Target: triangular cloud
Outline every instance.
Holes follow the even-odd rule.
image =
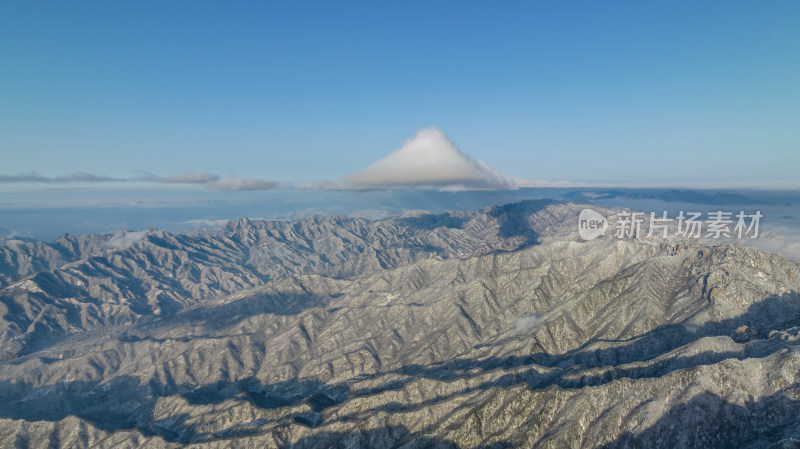
[[[481,161],[474,159],[460,151],[450,139],[439,128],[432,127],[419,130],[414,138],[408,141],[400,148],[366,168],[342,178],[342,184],[364,189],[377,188],[410,187],[437,187],[444,190],[475,189],[512,189],[516,187],[514,180]]]

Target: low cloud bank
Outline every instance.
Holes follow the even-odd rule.
[[[263,190],[271,189],[277,187],[277,183],[269,180],[253,178],[248,178],[233,176],[228,176],[204,183],[206,185],[216,190],[223,191]]]
[[[515,329],[515,333],[525,333],[533,328],[541,322],[541,318],[537,315],[533,314],[534,315],[529,315],[520,317],[516,319],[514,325]]]
[[[449,139],[441,129],[430,127],[418,131],[414,137],[406,141],[402,146],[371,165],[333,182],[321,181],[296,188],[312,190],[386,190],[400,188],[433,188],[445,191],[480,190],[511,190],[527,187],[563,187],[571,185],[564,181],[553,183],[542,181],[532,181],[508,176],[480,160],[475,159],[464,153]],[[219,191],[265,190],[277,187],[278,183],[269,179],[222,176],[212,173],[200,171],[191,171],[181,174],[163,177],[147,172],[137,172],[135,177],[119,178],[100,176],[80,172],[58,177],[47,177],[34,172],[11,175],[0,175],[0,183],[52,183],[143,182],[173,184],[195,184]]]
[[[229,219],[194,219],[183,222],[193,228],[206,228],[210,227],[212,228],[217,227],[221,227],[228,223]]]
[[[115,249],[124,249],[129,247],[145,238],[147,231],[139,231],[135,232],[125,231],[119,231],[112,235],[111,239],[105,242],[105,247]]]
[[[221,177],[213,173],[194,171],[178,175],[162,177],[146,172],[138,172],[136,176],[127,178],[119,178],[94,175],[82,172],[74,173],[66,176],[46,177],[34,172],[25,173],[14,175],[0,175],[0,183],[90,183],[113,182],[145,182],[175,184],[198,184],[219,191],[265,190],[274,188],[278,186],[277,182],[265,179],[234,176]]]
[[[174,183],[204,183],[213,182],[219,180],[219,176],[211,173],[196,171],[194,171],[179,175],[161,178],[157,178],[157,182]]]
[[[45,177],[34,171],[27,173],[23,173],[15,175],[4,175],[0,174],[0,183],[59,183],[82,182],[100,182],[119,181],[123,179],[94,175],[82,172],[77,172],[66,176],[54,177]]]
[[[760,250],[783,255],[787,259],[794,262],[800,262],[800,228],[792,226],[772,226],[761,231],[759,238],[737,240],[744,246],[754,247]]]
[[[419,130],[414,138],[407,141],[403,146],[366,168],[344,177],[341,182],[329,184],[327,188],[350,188],[359,190],[395,188],[400,187],[433,187],[445,190],[466,190],[475,189],[496,190],[515,189],[516,185],[513,179],[494,169],[484,162],[473,158],[463,153],[439,128],[432,127]]]
[[[267,190],[277,187],[278,183],[270,180],[258,178],[250,178],[235,176],[231,176],[221,177],[218,175],[206,172],[196,171],[179,175],[162,178],[158,178],[157,182],[171,183],[200,184],[218,191]]]

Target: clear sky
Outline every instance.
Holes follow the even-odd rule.
[[[192,1],[69,2],[3,1],[0,8],[0,175],[35,171],[49,177],[78,171],[110,176],[132,176],[137,169],[165,176],[192,171],[259,177],[291,182],[339,179],[380,159],[424,127],[435,126],[443,130],[463,152],[511,176],[535,179],[598,182],[799,182],[800,147],[800,1],[541,2],[210,2]]]

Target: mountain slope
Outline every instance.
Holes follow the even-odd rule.
[[[20,335],[31,337],[0,366],[0,445],[99,447],[544,447],[768,447],[800,439],[795,417],[800,410],[800,267],[774,255],[728,243],[715,246],[650,239],[601,238],[588,242],[577,240],[574,224],[581,207],[561,204],[522,203],[479,211],[438,215],[418,213],[379,222],[321,217],[286,223],[240,220],[215,233],[191,237],[150,231],[139,243],[18,279],[3,291],[3,304],[41,304],[40,316],[66,317],[58,338],[46,342],[34,325]],[[60,312],[67,275],[88,283],[83,298],[109,313],[88,324],[71,325],[69,313]],[[173,295],[176,306],[167,313],[140,312],[129,304],[127,315],[113,315],[123,293],[146,296],[156,288]],[[3,314],[11,331],[23,330],[14,311]],[[42,292],[18,293],[24,283],[34,283]],[[113,290],[141,280],[140,290]]]

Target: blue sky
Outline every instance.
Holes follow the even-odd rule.
[[[142,2],[3,2],[0,8],[0,175],[35,171],[48,177],[80,171],[107,176],[130,176],[140,169],[162,176],[198,171],[298,182],[339,179],[380,159],[424,127],[435,126],[443,130],[463,152],[511,176],[533,179],[615,183],[722,183],[797,182],[800,152],[800,3],[794,1],[541,2]]]

